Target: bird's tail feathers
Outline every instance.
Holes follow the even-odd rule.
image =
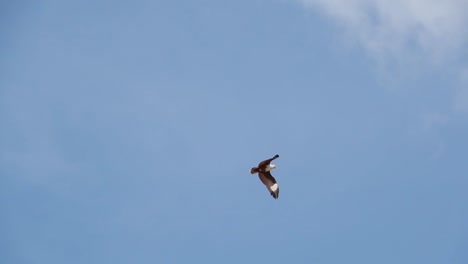
[[[258,172],[258,168],[257,167],[253,167],[252,169],[251,167],[250,173],[253,174],[257,173]]]

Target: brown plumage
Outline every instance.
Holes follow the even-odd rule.
[[[253,174],[258,173],[259,177],[262,182],[270,192],[270,193],[276,200],[279,196],[279,188],[277,183],[275,179],[271,174],[270,172],[271,170],[276,168],[276,166],[272,164],[271,163],[271,162],[279,157],[279,155],[278,154],[271,158],[263,161],[259,163],[257,167],[253,167],[250,171],[252,175]]]

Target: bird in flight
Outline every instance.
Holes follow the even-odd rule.
[[[262,182],[270,192],[270,193],[276,200],[279,196],[279,188],[277,183],[275,179],[271,174],[270,172],[271,170],[276,168],[276,165],[270,163],[274,160],[280,157],[277,153],[274,157],[260,162],[257,167],[255,167],[251,168],[250,173],[253,174],[258,173],[259,177]]]

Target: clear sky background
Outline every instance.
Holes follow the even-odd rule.
[[[140,263],[249,263],[468,264],[468,20],[466,0],[356,0],[140,1],[41,1],[1,1],[0,15],[0,262],[9,264]],[[274,174],[282,191],[275,201],[249,168],[278,153]]]

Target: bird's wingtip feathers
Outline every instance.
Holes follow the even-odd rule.
[[[275,192],[274,192],[269,193],[272,195],[274,199],[278,199],[279,195],[279,193]]]

